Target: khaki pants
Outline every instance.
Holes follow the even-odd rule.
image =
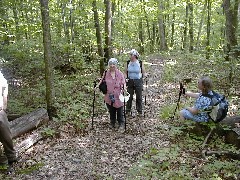
[[[8,120],[7,117],[7,113],[6,115],[5,111],[1,110],[0,113],[0,142],[2,143],[4,152],[0,149],[0,163],[7,163],[8,161],[12,161],[16,159],[16,153],[13,146],[12,136],[11,133]]]

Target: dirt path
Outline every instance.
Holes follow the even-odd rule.
[[[58,179],[82,179],[86,180],[95,179],[108,179],[121,180],[126,179],[129,168],[142,157],[143,154],[153,148],[160,148],[168,145],[169,143],[166,136],[158,129],[162,125],[159,119],[159,108],[163,103],[163,101],[160,87],[161,74],[163,63],[161,59],[152,59],[149,69],[149,73],[147,93],[147,102],[145,118],[139,118],[127,119],[127,130],[124,134],[110,129],[107,114],[104,119],[95,118],[93,131],[89,129],[84,137],[70,137],[68,136],[57,139],[49,139],[41,142],[27,151],[21,159],[32,159],[25,162],[30,167],[35,167],[36,169],[27,174],[28,169],[25,164],[25,174],[16,174],[9,175],[15,179],[33,179],[37,180],[47,179],[51,180]]]

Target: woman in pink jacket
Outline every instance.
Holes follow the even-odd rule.
[[[119,97],[121,92],[126,88],[126,84],[124,74],[117,68],[118,62],[119,61],[115,58],[111,58],[108,62],[109,69],[107,70],[106,71],[105,79],[107,86],[107,92],[104,97],[104,99],[110,114],[110,120],[111,128],[115,128],[116,120],[117,118],[118,124],[120,129],[124,129],[123,109],[123,102],[120,101]],[[104,77],[104,74],[103,76],[99,83],[99,85]]]

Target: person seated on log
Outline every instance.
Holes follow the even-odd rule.
[[[0,141],[2,144],[4,152],[0,147],[0,164],[1,166],[6,165],[12,165],[13,163],[18,161],[18,159],[16,156],[16,152],[14,149],[12,137],[8,120],[6,112],[7,107],[7,103],[8,87],[7,81],[4,77],[2,73],[0,71]]]
[[[206,109],[210,106],[211,100],[211,99],[205,96],[202,95],[206,94],[213,95],[212,88],[212,81],[209,77],[203,76],[205,77],[201,77],[198,81],[198,88],[200,91],[199,93],[187,92],[185,92],[185,96],[196,98],[196,99],[195,103],[193,107],[187,107],[181,110],[180,113],[180,119],[183,120],[187,119],[192,120],[196,122],[207,122],[209,118],[208,114],[203,110]]]

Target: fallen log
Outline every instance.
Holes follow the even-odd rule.
[[[40,108],[30,113],[20,117],[10,122],[10,128],[12,133],[12,137],[15,138],[36,128],[47,122],[49,119],[48,115],[47,110],[43,108]]]
[[[17,144],[16,143],[15,150],[16,150],[18,154],[20,154],[24,152],[39,141],[39,140],[43,139],[43,137],[40,132],[36,132],[34,133],[28,137],[28,138]]]
[[[202,153],[203,157],[210,156],[214,155],[218,157],[218,156],[221,157],[219,156],[223,157],[223,155],[226,159],[227,158],[238,160],[240,159],[240,154],[235,153],[230,151],[215,151],[207,150],[203,150]]]
[[[230,116],[232,117],[227,117],[222,121],[218,123],[215,124],[216,126],[212,131],[209,125],[208,127],[208,124],[200,123],[195,123],[195,125],[187,131],[194,134],[195,134],[199,136],[204,136],[206,137],[203,144],[202,145],[202,150],[211,139],[211,138],[209,134],[216,134],[220,137],[224,137],[225,143],[231,144],[236,146],[239,150],[240,146],[240,116]],[[223,126],[226,125],[225,127]]]

